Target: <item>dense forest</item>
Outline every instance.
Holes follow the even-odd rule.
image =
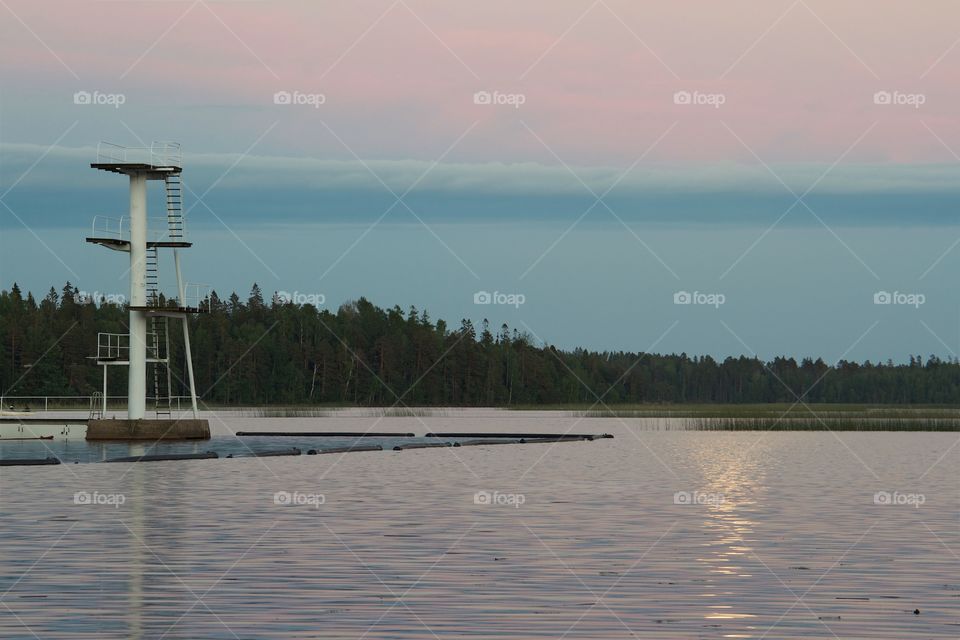
[[[335,312],[273,299],[267,302],[256,284],[245,302],[235,292],[226,299],[210,294],[210,313],[193,316],[191,330],[198,393],[206,403],[247,405],[270,404],[322,404],[381,406],[497,406],[595,402],[599,393],[605,403],[742,403],[791,402],[814,386],[804,397],[805,402],[862,403],[960,403],[960,364],[955,360],[912,357],[909,364],[840,362],[832,367],[820,360],[779,357],[769,362],[742,356],[718,361],[708,356],[665,355],[622,352],[562,351],[548,345],[536,345],[527,333],[506,327],[474,326],[468,319],[453,328],[442,320],[432,320],[427,311],[378,308],[364,298],[343,305]],[[0,293],[0,390],[6,395],[87,395],[101,389],[101,371],[90,357],[97,353],[97,332],[125,333],[127,314],[122,305],[81,301],[76,288],[68,283],[58,292],[53,288],[40,300],[14,286]],[[178,326],[171,320],[172,395],[185,394],[186,369]],[[110,393],[124,395],[126,376],[114,373]]]

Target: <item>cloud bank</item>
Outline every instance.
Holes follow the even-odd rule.
[[[960,191],[960,170],[953,164],[855,164],[835,166],[810,163],[773,165],[724,163],[704,164],[641,163],[631,167],[545,165],[531,162],[434,163],[417,160],[362,160],[186,151],[184,157],[187,208],[203,194],[206,205],[193,208],[246,224],[286,221],[365,221],[394,205],[395,194],[418,213],[437,221],[474,220],[517,221],[578,216],[591,206],[604,215],[607,205],[625,219],[666,223],[770,223],[809,190],[804,202],[838,224],[955,224],[951,210]],[[125,192],[115,175],[95,172],[87,166],[96,159],[96,147],[46,147],[30,144],[1,144],[3,184],[14,186],[8,200],[20,216],[41,225],[77,224],[76,211],[104,212],[98,207],[124,208]],[[802,219],[806,207],[794,206]],[[402,213],[407,209],[401,204],[393,207]]]

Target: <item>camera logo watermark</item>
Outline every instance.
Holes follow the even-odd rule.
[[[701,305],[712,306],[717,309],[726,302],[726,298],[724,294],[720,293],[707,293],[696,291],[692,292],[684,291],[678,291],[673,294],[673,302],[677,305]]]
[[[311,106],[318,110],[326,101],[326,95],[319,93],[306,93],[298,91],[288,92],[290,91],[279,91],[273,94],[273,102],[277,105],[302,105]]]
[[[474,305],[508,305],[517,308],[525,303],[526,299],[524,294],[518,293],[513,293],[509,294],[496,291],[492,292],[484,291],[478,291],[473,294]]]
[[[296,491],[292,492],[282,491],[277,491],[272,498],[275,505],[286,506],[311,506],[316,509],[325,503],[325,495],[316,493],[303,493]]]
[[[126,98],[125,94],[119,93],[106,93],[95,90],[91,92],[82,90],[73,93],[73,104],[80,105],[112,106],[117,110],[126,102]]]
[[[688,92],[690,91],[678,91],[673,94],[673,102],[677,105],[702,106],[707,106],[719,109],[726,101],[726,96],[722,93],[706,93],[698,91]]]
[[[319,307],[325,304],[325,295],[317,293],[303,293],[296,291],[295,292],[279,291],[276,295],[277,300],[282,304],[311,305]]]
[[[873,99],[874,104],[886,106],[907,106],[918,109],[927,102],[925,94],[919,93],[906,93],[894,90],[893,92],[884,90],[874,93]]]
[[[512,506],[517,509],[526,502],[526,498],[524,494],[514,493],[502,493],[498,491],[488,492],[490,491],[477,491],[472,498],[475,505]]]
[[[120,493],[110,494],[101,493],[96,491],[92,492],[80,491],[73,494],[73,503],[79,505],[95,505],[112,506],[117,509],[127,501],[125,495]]]
[[[490,92],[488,91],[478,91],[473,94],[473,102],[477,105],[511,106],[518,110],[526,101],[526,94],[518,93],[504,93],[497,91]]]
[[[874,305],[894,305],[911,306],[918,308],[925,303],[926,299],[924,294],[920,293],[907,293],[896,291],[892,292],[882,291],[874,292],[873,299]]]
[[[78,291],[75,297],[75,301],[79,304],[95,304],[100,305],[105,303],[109,304],[122,305],[126,304],[126,297],[124,294],[116,293],[105,294],[97,291],[94,292]]]
[[[725,500],[724,494],[716,493],[695,491],[691,492],[685,491],[674,492],[673,503],[679,505],[696,505],[717,506],[723,504]]]
[[[900,506],[912,506],[918,508],[925,503],[926,499],[924,494],[914,493],[903,493],[896,491],[892,492],[882,491],[874,492],[873,499],[874,505],[889,506],[887,505]]]

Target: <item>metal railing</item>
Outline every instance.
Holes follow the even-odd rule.
[[[79,395],[77,396],[0,396],[0,406],[4,411],[8,411],[23,412],[27,411],[35,413],[65,410],[88,411],[93,395]],[[171,404],[178,411],[189,411],[191,407],[191,398],[187,395],[170,396]],[[127,395],[108,395],[107,399],[110,410],[119,410],[126,407]],[[98,402],[102,403],[102,394],[97,397]],[[147,401],[152,401],[153,397],[148,397]]]
[[[129,238],[129,228],[124,229],[125,217],[118,218],[98,215],[93,218],[91,233],[92,237],[101,237],[114,238],[120,240]]]
[[[98,337],[97,360],[121,360],[128,359],[129,353],[129,334],[109,333],[99,332]]]
[[[91,227],[91,236],[95,238],[109,238],[119,240],[130,241],[130,224],[128,216],[114,217],[102,215],[95,215]],[[182,228],[178,230],[180,235],[175,238],[170,238],[169,220],[167,216],[148,216],[147,242],[168,242],[172,241],[183,242],[187,241],[186,225],[181,224]]]
[[[182,167],[182,153],[179,143],[168,141],[155,141],[148,147],[127,147],[102,141],[97,146],[97,162],[101,164],[145,164],[157,167]]]
[[[98,337],[97,360],[129,360],[129,333],[111,333],[99,332]],[[157,339],[158,333],[149,331],[146,335],[146,344],[147,358],[156,359],[165,359],[165,341]]]
[[[201,309],[209,312],[211,308],[210,293],[210,286],[206,284],[187,282],[184,286],[184,299],[179,306]]]

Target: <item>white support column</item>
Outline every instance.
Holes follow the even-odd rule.
[[[130,274],[131,278],[130,301],[131,307],[146,306],[146,252],[147,218],[146,175],[140,173],[130,173]],[[146,312],[130,309],[129,317],[128,419],[143,419],[145,414],[146,392]]]
[[[198,419],[198,409],[193,370],[191,348],[190,344],[188,324],[189,318],[185,315],[183,318],[183,329],[185,356],[188,370],[188,378],[190,389],[192,409],[193,418]]]
[[[185,314],[182,319],[183,335],[186,362],[188,371],[188,378],[190,390],[193,418],[198,419],[198,410],[196,394],[189,333],[189,317]],[[187,303],[185,297],[185,288],[182,276],[179,253],[177,249],[174,249],[174,260],[180,306],[186,307]]]
[[[101,418],[106,419],[107,403],[108,373],[108,367],[105,363],[102,368],[103,368],[103,382],[102,407]]]

